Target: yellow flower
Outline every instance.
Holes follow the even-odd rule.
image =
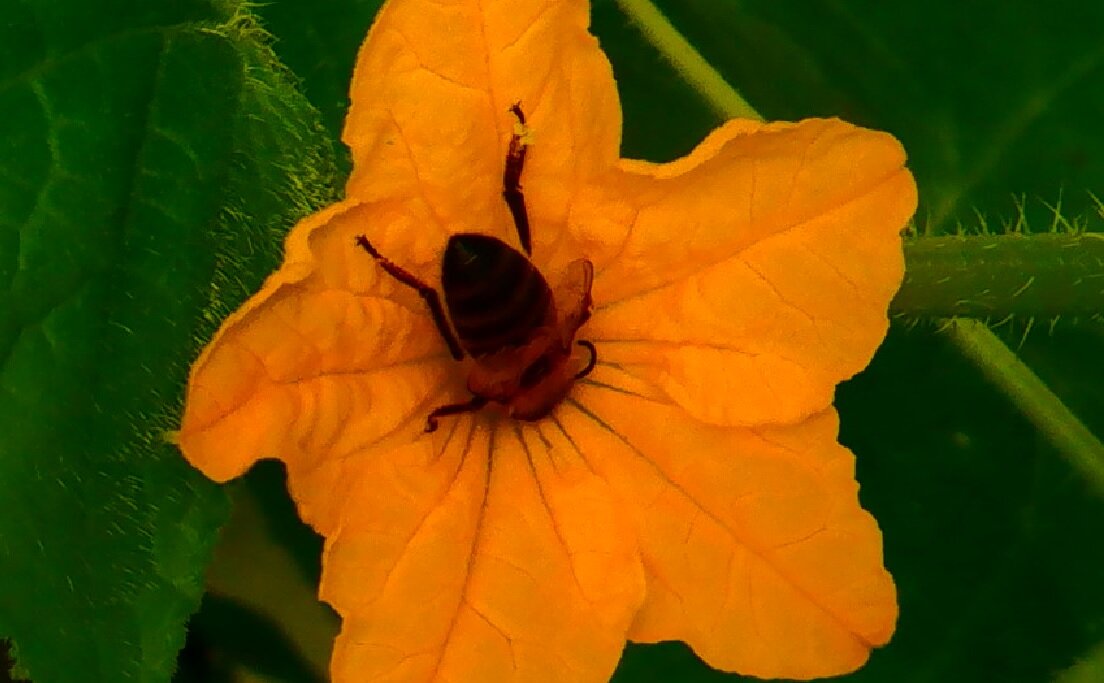
[[[831,404],[835,384],[864,368],[886,331],[886,309],[903,276],[899,231],[916,207],[915,186],[894,138],[835,120],[764,124],[736,119],[713,132],[687,157],[665,165],[618,159],[621,114],[609,65],[588,29],[588,4],[580,0],[392,0],[384,6],[358,58],[344,138],[355,161],[345,200],[299,223],[288,237],[284,264],[242,308],[228,318],[192,370],[179,444],[188,460],[217,481],[236,477],[259,458],[283,459],[301,516],[327,538],[321,594],[344,618],[331,665],[334,681],[602,681],[614,670],[625,641],[684,640],[713,667],[764,677],[817,677],[852,671],[893,632],[897,609],[876,523],[858,504],[852,454],[837,443],[837,416]],[[521,179],[532,228],[532,263],[552,283],[578,258],[593,262],[593,313],[575,337],[594,343],[598,365],[542,420],[516,421],[496,405],[441,419],[437,432],[424,432],[432,409],[470,399],[466,381],[476,361],[455,362],[419,293],[387,273],[355,241],[363,234],[381,255],[438,290],[442,255],[450,234],[485,233],[520,248],[514,221],[503,197],[504,163],[518,124],[509,107],[517,101],[527,116],[528,154]]]

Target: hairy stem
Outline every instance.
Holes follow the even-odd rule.
[[[1087,317],[1098,316],[1104,311],[1104,233],[1066,234],[1025,234],[923,237],[906,241],[906,273],[904,284],[890,306],[893,313],[919,317],[968,317],[1002,319],[1011,316],[1027,318]]]

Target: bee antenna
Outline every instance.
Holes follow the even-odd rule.
[[[438,424],[438,418],[458,414],[477,411],[483,407],[488,403],[488,399],[482,396],[474,395],[466,402],[441,406],[433,410],[427,418],[427,422],[425,432],[430,433],[436,431]]]
[[[590,359],[588,363],[580,372],[576,373],[574,377],[576,380],[584,378],[592,372],[597,362],[597,354],[595,346],[592,342],[585,340],[579,340],[575,343],[585,348],[590,352]]]

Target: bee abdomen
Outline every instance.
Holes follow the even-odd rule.
[[[536,330],[546,323],[552,303],[551,291],[538,269],[522,254],[497,238],[484,235],[464,233],[452,236],[447,244],[442,266],[442,287],[449,314],[462,346],[471,356],[479,356],[510,346],[519,346],[530,340]]]

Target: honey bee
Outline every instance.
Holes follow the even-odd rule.
[[[426,432],[436,431],[438,418],[479,410],[491,402],[504,406],[511,417],[532,422],[549,414],[566,396],[575,381],[591,373],[598,359],[592,342],[574,339],[578,330],[591,315],[593,264],[583,257],[568,264],[554,290],[530,260],[531,244],[528,215],[520,182],[528,145],[522,135],[526,121],[519,103],[510,107],[519,124],[509,143],[503,178],[503,196],[512,217],[524,255],[498,238],[476,233],[455,233],[449,239],[442,258],[441,279],[445,308],[435,289],[380,254],[363,234],[356,238],[356,244],[372,256],[386,272],[401,283],[416,290],[425,301],[433,319],[453,358],[460,362],[467,354],[472,360],[467,379],[469,401],[436,407],[427,417]],[[575,343],[589,351],[589,360],[577,372],[571,355]]]

